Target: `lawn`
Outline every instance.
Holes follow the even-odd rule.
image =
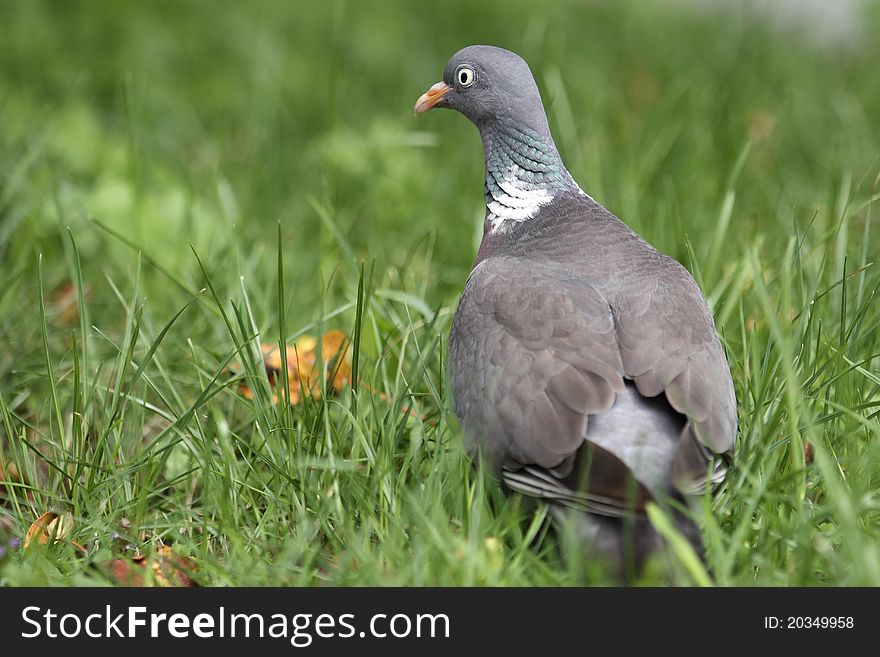
[[[504,495],[465,459],[445,380],[444,361],[450,320],[474,257],[482,226],[482,154],[476,129],[451,111],[412,116],[414,99],[440,77],[448,56],[469,43],[493,43],[521,53],[532,65],[560,151],[581,186],[659,248],[688,266],[710,302],[730,362],[740,411],[736,464],[722,487],[699,503],[710,580],[719,585],[880,585],[880,305],[877,301],[880,192],[880,46],[878,5],[869,5],[857,36],[829,42],[804,27],[781,29],[746,12],[696,10],[687,2],[360,2],[0,2],[0,586],[164,583],[163,566],[202,585],[567,585],[611,582],[598,566],[561,552],[544,509]],[[262,350],[293,342],[317,359],[311,388],[265,372]],[[691,584],[708,576],[673,550],[668,571],[654,564],[639,582]],[[348,362],[332,349],[310,351],[309,339],[332,331],[349,336]],[[19,544],[44,512],[60,518],[39,542],[40,527],[27,548]]]

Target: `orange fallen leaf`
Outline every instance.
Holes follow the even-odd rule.
[[[50,540],[54,543],[58,543],[68,535],[73,527],[73,520],[70,514],[59,515],[52,512],[46,512],[31,524],[25,537],[24,546],[26,549],[35,539],[39,544],[46,545]]]
[[[125,559],[114,559],[104,564],[107,575],[117,583],[124,586],[139,587],[150,585],[160,587],[192,587],[197,585],[191,576],[197,569],[197,564],[193,559],[179,555],[170,546],[162,545],[149,557],[141,555],[131,560]],[[151,579],[147,580],[150,571],[152,574]]]
[[[323,373],[318,361],[318,341],[314,336],[304,335],[285,348],[289,393],[291,404],[298,404],[302,399],[303,393],[314,400],[320,398],[322,376],[326,376],[330,388],[337,393],[347,386],[351,384],[351,367],[350,340],[341,330],[331,330],[321,337],[321,354],[323,362]],[[270,385],[275,386],[281,375],[283,364],[282,353],[278,347],[268,344],[262,344],[263,362]],[[239,389],[242,395],[248,399],[253,399],[253,392],[249,386],[243,383]]]
[[[157,551],[150,563],[154,576],[154,580],[157,585],[165,587],[190,587],[195,585],[190,575],[198,568],[196,562],[192,559],[177,554],[168,546],[163,545]]]
[[[318,399],[321,395],[321,373],[318,364],[318,342],[314,336],[303,335],[286,347],[289,397],[292,404],[300,403],[303,391],[309,398]],[[338,393],[353,383],[352,374],[350,342],[347,336],[341,330],[330,330],[321,337],[321,353],[329,390]],[[263,362],[269,383],[274,388],[279,377],[283,366],[281,352],[276,345],[269,344],[261,344]],[[393,401],[386,395],[362,382],[358,382],[359,386],[389,403]],[[246,399],[254,399],[254,392],[244,381],[239,385],[239,391]],[[410,406],[406,406],[402,411],[413,418],[426,420]],[[273,395],[273,403],[278,403],[277,395]],[[232,368],[232,372],[241,369],[239,365]]]

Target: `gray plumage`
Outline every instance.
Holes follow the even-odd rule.
[[[623,517],[636,517],[638,552],[647,552],[660,543],[643,517],[644,504],[700,491],[724,477],[725,464],[733,455],[736,432],[736,404],[728,365],[704,297],[686,269],[645,242],[613,214],[583,192],[565,169],[551,136],[540,95],[527,64],[515,54],[495,47],[471,46],[453,55],[440,82],[417,105],[417,112],[436,107],[452,107],[468,117],[481,132],[486,159],[486,220],[483,240],[454,318],[449,342],[448,367],[456,415],[460,420],[469,454],[491,459],[509,489],[550,501],[558,521],[575,514],[582,534],[603,552],[623,552]],[[698,545],[697,528],[677,513],[680,528]]]

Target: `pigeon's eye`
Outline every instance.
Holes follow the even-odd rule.
[[[461,87],[470,87],[475,81],[475,73],[473,69],[467,66],[461,66],[456,73],[456,78]]]

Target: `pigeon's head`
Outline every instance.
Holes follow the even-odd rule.
[[[438,106],[457,110],[473,122],[479,128],[495,122],[512,122],[544,133],[547,123],[540,95],[528,64],[517,54],[494,46],[474,45],[459,50],[447,63],[442,81],[435,84],[419,98],[414,107],[414,113],[422,113]]]

